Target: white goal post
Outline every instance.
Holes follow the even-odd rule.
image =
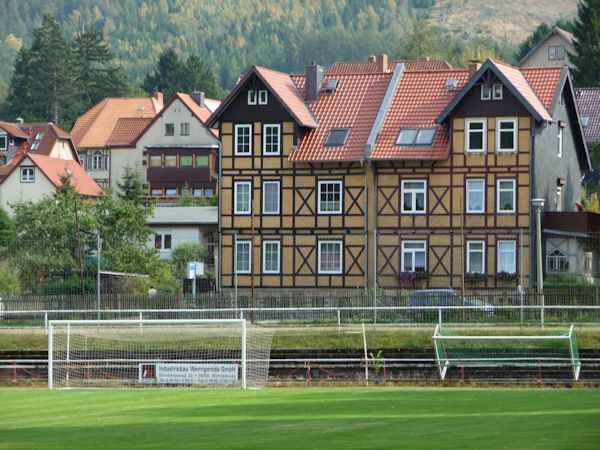
[[[273,331],[248,324],[245,319],[183,320],[63,320],[49,321],[48,334],[48,388],[119,387],[159,387],[180,386],[187,387],[250,388],[264,386],[267,380]]]
[[[444,380],[449,367],[550,367],[554,368],[571,367],[574,381],[578,380],[581,366],[574,327],[572,324],[567,332],[558,334],[520,336],[514,335],[457,335],[438,325],[432,337],[434,346],[436,363],[442,380]]]

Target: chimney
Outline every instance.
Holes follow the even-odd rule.
[[[153,93],[153,97],[160,105],[160,107],[161,109],[164,104],[163,92],[157,91],[155,90]]]
[[[205,93],[203,92],[199,92],[195,91],[190,93],[191,98],[202,108],[205,108],[205,103],[204,101],[205,97]]]
[[[371,63],[375,63],[376,61],[376,56],[374,55],[369,55],[367,61]]]
[[[306,66],[305,71],[306,76],[305,89],[305,100],[308,102],[316,101],[321,88],[323,84],[324,76],[324,70],[322,66],[315,65],[314,61],[311,65]]]
[[[378,73],[384,73],[388,72],[388,55],[386,54],[381,54],[376,56],[377,70]]]
[[[468,66],[469,77],[471,77],[478,71],[481,66],[481,61],[477,60],[470,60]]]
[[[23,118],[19,117],[17,117],[15,121],[15,124],[23,124],[24,122]]]
[[[424,61],[426,62],[431,61],[431,58],[428,56],[423,56],[419,58],[419,61]]]

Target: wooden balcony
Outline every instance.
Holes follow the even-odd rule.
[[[543,212],[543,229],[576,233],[583,233],[593,235],[600,236],[600,214],[587,212]]]

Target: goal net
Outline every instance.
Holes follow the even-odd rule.
[[[48,354],[49,388],[114,387],[141,387],[196,386],[226,388],[254,388],[263,386],[267,380],[273,331],[248,324],[245,320],[77,320],[49,321]]]
[[[559,368],[570,367],[572,371],[574,380],[579,380],[580,362],[575,332],[572,324],[566,333],[547,335],[517,336],[473,335],[457,335],[438,325],[432,338],[434,345],[436,361],[441,379],[445,379],[448,368],[453,367],[548,367]]]

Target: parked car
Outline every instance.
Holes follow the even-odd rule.
[[[409,307],[438,307],[460,306],[462,305],[460,292],[450,289],[429,289],[416,291],[409,296]],[[464,303],[465,307],[477,307],[483,309],[487,317],[494,317],[494,309],[493,305],[481,299],[465,298]],[[418,320],[426,318],[432,319],[438,315],[437,311],[427,310],[416,310],[412,316]],[[470,316],[477,315],[478,311],[474,308],[468,310]]]

